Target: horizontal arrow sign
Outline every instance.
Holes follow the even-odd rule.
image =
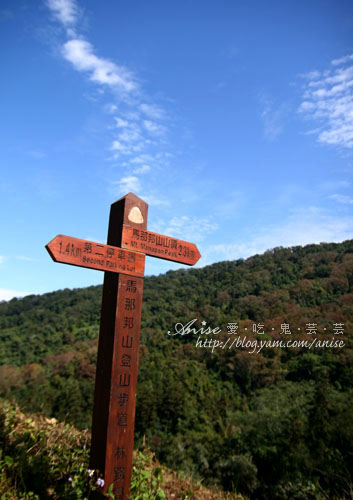
[[[163,259],[174,261],[189,265],[193,265],[198,261],[201,256],[195,244],[178,239],[145,230],[137,229],[124,224],[123,227],[121,247],[125,248]]]
[[[142,254],[116,247],[93,242],[63,235],[58,235],[45,246],[47,250],[54,261],[103,271],[107,271],[141,277],[144,277],[144,270],[145,256]]]

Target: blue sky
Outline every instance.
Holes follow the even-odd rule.
[[[0,158],[1,243],[0,248],[0,299],[103,283],[101,272],[53,263],[43,246],[59,233],[105,243],[110,204],[131,190],[149,203],[149,229],[197,243],[202,255],[198,267],[219,261],[243,258],[276,247],[353,239],[352,190],[353,156],[353,5],[351,1],[323,0],[292,1],[178,0],[107,0],[103,2],[72,0],[2,1],[0,9],[2,123]],[[182,266],[148,257],[145,274],[157,274]]]

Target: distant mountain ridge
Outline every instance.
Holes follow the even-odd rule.
[[[353,485],[349,470],[353,470],[353,435],[351,430],[353,386],[353,239],[340,243],[326,243],[301,247],[279,248],[242,260],[220,262],[203,268],[170,271],[164,275],[145,278],[136,423],[136,444],[144,438],[164,463],[180,470],[187,470],[211,484],[239,491],[255,499],[306,498],[348,498]],[[67,289],[40,296],[31,296],[0,303],[0,396],[16,399],[26,411],[42,412],[48,416],[70,421],[81,427],[90,426],[102,286],[71,290]],[[237,338],[252,341],[284,339],[343,339],[345,346],[341,348],[266,347],[256,354],[243,347],[209,349],[196,345],[198,335],[168,335],[178,322],[183,325],[194,319],[198,330],[203,324],[222,331],[216,338],[223,343]]]

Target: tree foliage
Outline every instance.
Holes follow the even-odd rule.
[[[353,418],[353,361],[352,338],[353,314],[353,240],[337,244],[309,245],[305,247],[277,248],[244,260],[218,263],[198,269],[171,271],[164,275],[145,278],[135,433],[137,446],[144,440],[163,462],[169,466],[192,474],[208,484],[243,493],[253,499],[347,499],[353,497],[353,436],[351,423]],[[23,409],[70,422],[81,428],[89,427],[92,409],[101,296],[100,286],[15,299],[0,304],[0,396],[16,399]],[[202,321],[223,331],[217,338],[225,341],[231,337],[274,340],[293,338],[344,339],[344,348],[265,348],[256,354],[244,348],[214,349],[196,347],[197,335],[168,335],[177,322],[184,324],[196,317],[199,330]],[[334,335],[334,324],[344,324],[344,335]],[[306,333],[307,324],[317,324],[318,334]],[[280,333],[283,323],[291,327],[291,335]],[[257,335],[252,328],[261,324],[266,334]],[[229,323],[237,324],[238,330],[230,335]]]

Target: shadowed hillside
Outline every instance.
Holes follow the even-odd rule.
[[[352,342],[353,307],[353,240],[338,244],[325,244],[275,249],[245,260],[219,263],[199,269],[171,271],[164,275],[145,279],[136,424],[136,445],[141,444],[143,437],[162,463],[201,479],[207,484],[242,493],[254,499],[315,498],[352,498],[353,439],[351,422],[353,418],[353,365]],[[0,304],[0,392],[3,397],[16,399],[23,409],[68,421],[82,428],[90,426],[102,287],[90,287],[85,289],[65,290]],[[195,319],[193,326],[199,333],[168,335],[168,331],[175,334],[175,323],[184,325]],[[200,334],[208,328],[221,330],[218,334]]]

